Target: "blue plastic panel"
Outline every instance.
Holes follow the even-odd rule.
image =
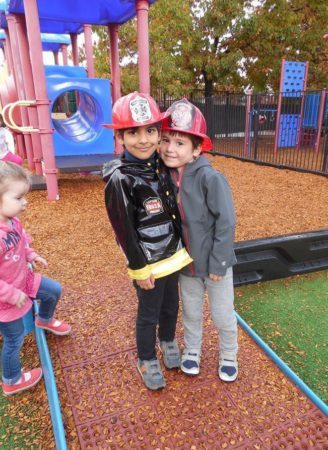
[[[79,33],[83,31],[83,24],[102,25],[107,25],[110,23],[116,23],[121,24],[131,19],[136,15],[135,0],[57,0],[53,1],[45,0],[37,0],[40,20],[41,31],[47,33]],[[6,10],[5,4],[8,3],[8,9],[10,13],[24,13],[24,7],[23,0],[0,0],[0,9]],[[7,27],[3,23],[4,17],[1,17],[1,27]],[[157,0],[149,0],[150,5]]]
[[[318,125],[318,118],[320,106],[321,93],[312,93],[305,96],[303,116],[302,125],[305,128],[311,128],[316,129]]]
[[[283,83],[282,90],[283,96],[287,96],[300,97],[302,94],[302,92],[305,88],[306,64],[305,62],[301,62],[285,61],[283,68]]]
[[[55,156],[83,155],[102,154],[112,154],[114,151],[114,146],[113,131],[103,127],[102,123],[111,123],[111,102],[110,81],[103,79],[75,78],[53,76],[47,78],[47,83],[48,95],[51,102],[50,109],[52,111],[55,100],[63,94],[69,91],[78,91],[79,95],[79,107],[75,114],[63,120],[53,120]]]
[[[61,34],[45,33],[41,33],[41,37],[42,47],[44,51],[57,51],[61,49],[60,45],[63,44],[70,45],[71,43],[70,37],[69,35]]]
[[[62,34],[42,33],[41,34],[42,47],[44,51],[56,51],[60,50],[61,43],[62,44],[70,45],[71,43],[70,36]],[[4,30],[0,30],[0,41],[6,39],[6,36]],[[3,43],[1,41],[0,45],[1,49],[3,47]]]
[[[289,147],[294,147],[297,145],[299,124],[300,119],[299,115],[289,114],[282,114],[280,117],[279,129],[278,144],[278,148]]]
[[[64,66],[52,65],[49,65],[45,66],[45,73],[47,77],[63,77],[68,78],[66,77],[73,78],[87,78],[87,73],[85,68],[80,66]]]

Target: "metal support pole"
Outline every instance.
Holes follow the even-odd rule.
[[[62,57],[63,65],[68,65],[68,61],[67,48],[67,44],[62,44],[60,45],[62,53]]]
[[[250,128],[251,110],[252,90],[247,90],[246,93],[246,108],[245,127],[244,148],[244,154],[245,158],[248,154],[248,151],[250,135],[251,131]]]
[[[9,58],[7,54],[8,50],[7,49],[7,44],[6,40],[1,41],[3,42],[3,46],[4,58],[7,65],[8,73],[12,72],[11,71],[11,67],[9,67]]]
[[[7,19],[8,29],[10,40],[12,52],[13,62],[13,72],[17,91],[17,95],[19,100],[26,100],[26,96],[24,87],[22,66],[20,58],[16,28],[16,24],[14,15],[9,15],[5,18]],[[28,163],[28,168],[34,172],[35,167],[33,159],[33,149],[31,137],[30,133],[24,133],[24,137],[25,147]],[[30,125],[28,116],[26,108],[21,108],[20,113],[22,124],[25,127]]]
[[[278,96],[278,104],[277,108],[276,125],[275,135],[274,148],[274,157],[276,157],[278,145],[279,137],[280,126],[281,110],[282,103],[283,87],[284,71],[285,59],[282,59],[281,67],[280,84]]]
[[[72,49],[72,55],[74,67],[79,65],[79,57],[78,46],[77,37],[78,37],[77,33],[71,33],[70,35],[71,39]]]
[[[305,75],[303,80],[302,93],[301,102],[301,106],[299,118],[297,133],[297,150],[299,150],[300,149],[301,141],[302,125],[303,119],[304,106],[305,100],[304,102],[305,97],[307,84],[308,74],[309,63],[307,62],[306,61],[305,71]]]
[[[318,154],[319,150],[320,140],[321,134],[321,130],[323,122],[325,109],[326,95],[326,90],[322,90],[321,95],[319,111],[318,116],[317,133],[315,146],[316,154]]]
[[[120,72],[119,59],[118,36],[119,24],[108,24],[108,29],[110,40],[110,60],[112,79],[112,104],[121,97]],[[119,154],[123,152],[123,148],[121,144],[120,145],[114,135],[114,153]]]
[[[118,40],[118,36],[119,24],[111,24],[108,26],[108,30],[110,38],[110,60],[112,80],[112,94],[113,104],[121,96],[120,75],[119,57]]]
[[[148,18],[149,2],[146,0],[136,0],[137,22],[137,41],[139,58],[138,62],[139,76],[139,88],[140,92],[150,94],[150,80],[149,57],[149,39]]]
[[[84,25],[84,30],[85,48],[87,64],[87,69],[88,77],[90,78],[94,78],[95,76],[94,61],[93,56],[92,35],[92,29],[91,25]]]
[[[53,51],[54,60],[54,64],[57,65],[59,65],[59,58],[58,51]]]
[[[26,97],[29,100],[36,100],[36,96],[35,91],[32,71],[31,62],[29,56],[29,49],[26,36],[27,36],[26,24],[23,15],[15,15],[16,29],[17,30],[18,46],[22,67],[24,75],[23,80]],[[32,132],[31,136],[33,152],[33,161],[35,165],[35,170],[37,175],[42,175],[42,148],[40,135]],[[39,124],[37,111],[35,107],[28,107],[27,111],[30,125],[34,128],[40,128]]]
[[[23,0],[26,20],[27,34],[29,43],[31,63],[36,97],[38,103],[37,107],[37,111],[43,157],[45,167],[44,171],[45,175],[49,200],[57,200],[59,197],[57,175],[57,171],[54,152],[54,148],[52,136],[51,121],[45,76],[42,55],[42,50],[41,35],[38,15],[37,0]]]
[[[5,44],[5,49],[7,62],[8,70],[9,73],[13,73],[13,63],[11,47],[9,32],[8,30],[5,30],[6,39]]]
[[[11,46],[9,33],[7,29],[5,32],[6,38],[4,42],[4,47],[5,53],[8,72],[13,78],[15,85],[16,85],[15,79],[15,75],[13,69],[13,63]],[[13,132],[14,140],[16,141],[17,153],[24,159],[27,157],[25,147],[23,135]],[[16,86],[16,90],[17,92],[17,88]]]

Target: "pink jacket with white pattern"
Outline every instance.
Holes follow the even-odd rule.
[[[17,218],[12,218],[10,225],[0,221],[0,322],[10,322],[22,317],[29,311],[32,305],[31,298],[35,298],[41,282],[41,275],[33,272],[28,263],[32,262],[38,255],[33,249],[29,247],[29,239],[21,223]],[[16,304],[22,291],[30,298],[22,308],[17,308]]]

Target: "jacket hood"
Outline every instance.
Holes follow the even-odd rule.
[[[195,172],[204,167],[211,167],[211,165],[207,158],[206,158],[203,156],[199,156],[198,158],[191,163],[185,165],[184,172],[184,176],[194,176]]]
[[[0,221],[0,232],[2,232],[6,233],[12,231],[12,226],[2,221]],[[16,221],[16,218],[11,219],[14,221]]]

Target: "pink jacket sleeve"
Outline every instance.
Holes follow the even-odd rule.
[[[14,287],[13,285],[9,284],[2,280],[0,280],[0,302],[4,303],[8,303],[14,305],[16,304],[22,291]]]
[[[26,259],[28,262],[32,262],[38,255],[29,245],[31,241],[31,239],[30,235],[26,233],[25,229],[23,229],[23,236],[25,241],[26,255]]]

